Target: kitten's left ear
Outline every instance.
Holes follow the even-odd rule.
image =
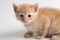
[[[37,12],[38,10],[38,4],[37,3],[33,5],[34,11]]]

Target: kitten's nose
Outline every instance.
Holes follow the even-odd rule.
[[[27,20],[26,18],[22,20],[26,23],[28,22],[28,19]]]

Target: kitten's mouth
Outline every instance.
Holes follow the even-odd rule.
[[[23,21],[24,24],[29,24],[29,22],[27,21]]]
[[[29,23],[26,21],[24,21],[24,23]]]
[[[28,22],[23,22],[24,24],[28,24]]]
[[[24,23],[28,23],[28,20],[24,19],[23,21]]]

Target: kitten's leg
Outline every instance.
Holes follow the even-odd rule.
[[[45,38],[45,37],[48,33],[48,32],[50,25],[50,19],[46,17],[45,20],[43,19],[45,21],[42,25],[42,27],[38,33],[38,37],[36,38],[41,38],[39,39],[44,38]]]
[[[31,37],[33,34],[32,32],[28,32],[24,34],[24,37],[27,38]]]
[[[51,38],[51,40],[60,40],[60,35],[53,35]]]
[[[41,31],[37,34],[36,38],[38,39],[42,39],[46,37],[44,36],[46,36],[48,31],[47,30],[45,31]]]

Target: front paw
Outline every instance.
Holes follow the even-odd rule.
[[[39,35],[34,38],[38,39],[44,39],[46,37],[42,36]]]
[[[32,32],[28,32],[24,34],[24,37],[27,38],[32,37],[33,33]]]
[[[60,37],[56,35],[52,36],[51,40],[60,40]]]
[[[34,38],[39,39],[40,39],[40,36],[37,36]]]

